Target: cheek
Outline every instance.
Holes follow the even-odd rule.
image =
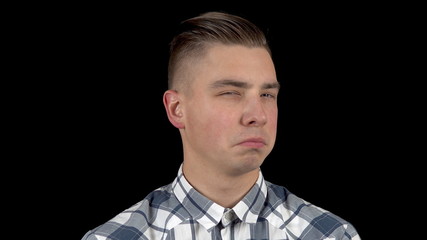
[[[205,131],[209,132],[210,135],[215,138],[220,138],[218,137],[225,135],[222,133],[226,132],[226,130],[231,128],[233,124],[233,119],[234,117],[232,113],[225,111],[225,109],[224,108],[216,109],[212,106],[209,111],[205,112],[205,118],[203,119]]]
[[[188,122],[188,127],[192,128],[196,131],[203,131],[199,134],[205,138],[204,141],[207,142],[218,142],[220,138],[224,138],[226,136],[225,132],[230,129],[233,123],[235,117],[232,112],[228,112],[224,107],[209,106],[205,105],[201,106],[193,106],[194,111],[191,111],[191,115],[189,115]]]
[[[278,119],[278,113],[277,108],[274,108],[269,111],[268,111],[267,115],[268,121],[268,128],[270,132],[274,132],[275,135],[277,127]]]
[[[207,125],[206,127],[208,128],[207,130],[211,136],[211,138],[218,141],[221,138],[223,138],[228,135],[225,133],[230,130],[233,129],[234,122],[233,117],[229,114],[214,114],[209,117],[209,119],[206,119]]]

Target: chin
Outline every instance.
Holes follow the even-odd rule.
[[[264,159],[256,158],[246,158],[237,164],[239,169],[242,173],[245,173],[253,171],[259,169]]]

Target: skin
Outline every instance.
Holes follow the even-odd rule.
[[[231,208],[240,201],[255,183],[259,175],[259,168],[274,146],[276,137],[278,111],[277,106],[277,99],[279,87],[273,62],[267,51],[262,48],[249,48],[237,45],[214,44],[209,47],[207,54],[180,69],[177,77],[184,76],[190,80],[188,87],[177,91],[168,90],[164,93],[163,100],[169,120],[173,125],[179,129],[182,139],[184,155],[183,172],[188,182],[197,190],[205,196],[223,207]]]

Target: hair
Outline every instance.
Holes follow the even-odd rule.
[[[180,25],[178,32],[170,43],[170,54],[168,66],[168,88],[173,89],[184,83],[180,80],[176,80],[176,72],[186,60],[204,56],[210,44],[218,43],[228,45],[241,45],[247,47],[261,47],[267,50],[271,57],[271,51],[264,33],[258,26],[246,19],[238,16],[222,12],[207,12],[200,15],[183,21]]]

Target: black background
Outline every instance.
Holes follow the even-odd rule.
[[[278,79],[282,86],[279,98],[279,122],[276,146],[261,168],[266,180],[287,187],[291,192],[316,205],[331,211],[354,224],[363,239],[369,239],[384,215],[376,208],[388,200],[390,181],[386,176],[393,175],[387,170],[395,167],[390,158],[401,155],[401,145],[395,144],[400,130],[390,130],[399,117],[400,92],[396,91],[398,69],[394,63],[399,50],[390,46],[395,44],[393,29],[399,22],[399,14],[389,14],[386,6],[329,3],[271,4],[248,4],[166,4],[162,5],[113,3],[57,5],[35,14],[37,21],[27,23],[33,43],[29,60],[34,62],[35,67],[30,69],[38,78],[28,84],[25,89],[36,97],[25,105],[28,111],[20,121],[27,122],[29,148],[27,153],[38,157],[36,166],[42,169],[37,187],[49,189],[49,195],[37,196],[45,214],[51,216],[50,224],[61,231],[63,238],[80,239],[85,232],[103,223],[140,200],[151,191],[173,181],[183,158],[179,132],[168,122],[162,101],[162,95],[167,86],[168,43],[180,21],[207,11],[216,10],[237,14],[247,18],[257,24],[265,31],[273,53]]]

